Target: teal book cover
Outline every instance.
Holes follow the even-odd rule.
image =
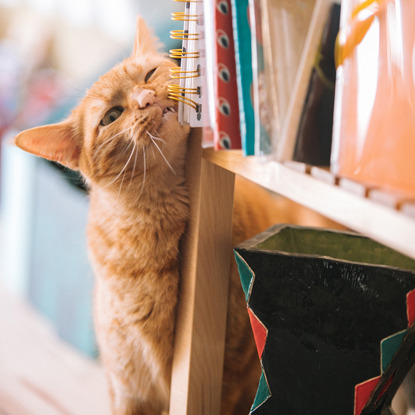
[[[233,27],[236,59],[236,66],[240,120],[241,140],[244,155],[262,155],[271,153],[271,146],[269,134],[266,126],[270,125],[268,112],[262,108],[260,96],[264,94],[267,90],[264,72],[264,54],[262,41],[261,14],[260,2],[253,0],[232,0]]]
[[[248,12],[249,8],[248,0],[232,0],[233,25],[236,60],[236,65],[240,119],[240,125],[242,145],[244,155],[255,155],[255,118],[251,92],[253,80],[252,61],[251,35]]]

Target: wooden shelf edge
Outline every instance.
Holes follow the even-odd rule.
[[[275,161],[267,161],[254,157],[243,157],[241,151],[217,151],[210,148],[203,150],[203,157],[213,163],[294,201],[310,208],[333,220],[358,232],[366,235],[415,259],[415,219],[410,216],[349,191],[345,190],[340,187],[295,170]]]
[[[234,175],[218,166],[201,159],[201,129],[193,129],[188,151],[187,176],[190,195],[190,220],[181,248],[181,271],[180,290],[176,324],[176,333],[172,375],[170,406],[169,415],[217,414],[220,412],[228,295],[232,224]]]

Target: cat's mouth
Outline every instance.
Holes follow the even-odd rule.
[[[148,114],[149,125],[147,126],[147,130],[153,134],[156,135],[160,134],[162,129],[166,129],[169,124],[177,118],[177,106],[171,105],[167,102],[164,103],[160,102],[156,102],[147,109],[150,111]]]
[[[176,113],[176,109],[172,106],[168,107],[164,107],[162,110],[162,116],[164,117],[166,114],[171,112],[172,113]]]
[[[177,112],[177,107],[174,105],[168,105],[168,103],[167,102],[163,102],[157,101],[153,104],[155,104],[155,106],[160,108],[162,112],[162,118],[164,118],[168,116],[169,114],[173,114]]]

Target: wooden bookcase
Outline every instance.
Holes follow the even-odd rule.
[[[357,193],[340,187],[336,179],[333,183],[311,176],[305,166],[302,172],[280,163],[242,157],[241,152],[229,151],[215,152],[201,147],[201,131],[196,129],[190,136],[188,158],[188,177],[191,194],[191,218],[183,245],[183,266],[177,325],[170,408],[170,415],[218,415],[220,406],[229,270],[231,258],[231,227],[235,173],[312,209],[342,224],[415,258],[415,217],[391,207],[372,200],[369,191]]]

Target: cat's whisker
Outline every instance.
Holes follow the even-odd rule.
[[[128,159],[123,168],[115,178],[109,183],[104,187],[106,187],[110,186],[112,184],[120,177],[128,166],[129,163],[132,157],[135,150],[136,145],[135,141],[134,144],[133,149]]]
[[[144,190],[144,187],[146,179],[146,153],[145,146],[143,146],[143,178],[141,190],[140,195],[140,197]]]
[[[123,169],[124,171],[123,177],[121,182],[120,185],[117,197],[117,202],[119,198],[119,197],[122,187],[125,177],[126,171],[127,171],[126,169],[130,162],[133,154],[134,154],[136,147],[136,143],[134,140],[134,143],[132,151],[129,158],[126,163]]]
[[[103,146],[118,136],[128,131],[129,130],[131,130],[131,127],[128,128],[112,136],[108,139],[99,145],[97,149],[95,150],[94,154],[96,154],[102,147]]]
[[[153,139],[157,141],[159,141],[165,144],[166,144],[166,141],[163,139],[158,137],[152,136]]]
[[[117,196],[117,200],[116,198],[117,202],[118,202],[120,194],[122,187],[125,177],[126,171],[124,171],[124,173],[122,177],[121,184],[120,182],[119,190]]]
[[[157,144],[155,140],[153,138],[152,133],[151,135],[148,131],[147,133],[150,137],[151,140],[156,147],[157,149],[160,153],[165,162],[172,172],[176,175],[176,173],[174,169],[169,162],[160,148]]]
[[[133,141],[128,141],[123,147],[122,151],[119,152],[116,156],[114,160],[114,164],[120,160],[120,159],[122,160],[129,152],[129,148],[130,150],[131,145],[134,145]]]
[[[131,175],[131,176],[128,187],[130,187],[131,184],[134,177],[137,161],[138,152],[138,148],[137,146],[137,151],[135,151],[135,156],[134,160],[133,169]],[[143,146],[143,151],[145,151],[145,149]]]
[[[150,147],[151,151],[153,160],[156,160],[154,149],[154,147],[152,146]]]

